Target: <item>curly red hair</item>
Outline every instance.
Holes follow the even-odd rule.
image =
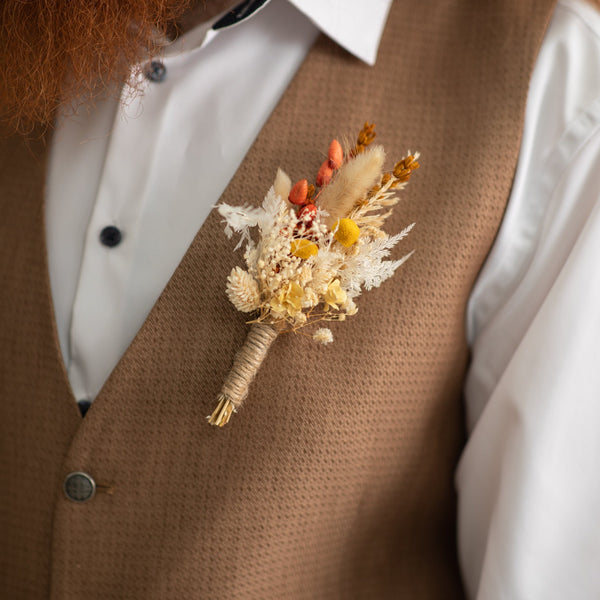
[[[1,119],[13,129],[23,133],[33,130],[37,125],[47,126],[51,124],[58,108],[64,105],[70,106],[79,99],[93,97],[99,90],[116,89],[128,76],[132,64],[157,52],[159,39],[190,4],[191,0],[3,0],[0,9],[0,103]]]

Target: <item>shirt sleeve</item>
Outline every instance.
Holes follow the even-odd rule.
[[[467,314],[467,326],[473,360],[464,386],[469,439],[457,469],[459,554],[466,588],[470,599],[600,599],[600,335],[600,11],[583,0],[560,0],[544,40],[530,85],[522,147],[510,201],[500,232],[472,293]]]

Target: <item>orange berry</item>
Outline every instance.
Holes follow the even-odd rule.
[[[301,220],[307,224],[311,224],[315,218],[317,214],[317,207],[313,204],[310,203],[303,206],[299,211],[297,217]]]
[[[333,174],[333,169],[329,165],[329,160],[325,160],[322,164],[319,169],[316,180],[317,185],[321,187],[327,185],[330,181]]]
[[[292,187],[287,200],[296,205],[303,205],[307,202],[308,190],[308,183],[306,179],[304,179],[299,181]]]
[[[335,139],[331,143],[329,148],[328,155],[328,159],[330,168],[334,170],[339,168],[343,162],[343,151],[340,143]]]

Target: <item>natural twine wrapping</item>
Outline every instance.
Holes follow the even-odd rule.
[[[250,384],[256,375],[271,345],[279,333],[274,326],[262,323],[253,323],[243,345],[235,356],[233,365],[222,387],[218,400],[218,405],[214,412],[207,417],[209,424],[221,427],[227,424],[231,416],[242,404],[248,393]]]

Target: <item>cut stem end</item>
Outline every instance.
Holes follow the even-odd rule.
[[[223,395],[219,400],[218,406],[211,415],[207,417],[209,424],[221,427],[227,424],[233,412],[235,412],[235,407],[231,401],[225,397]]]

